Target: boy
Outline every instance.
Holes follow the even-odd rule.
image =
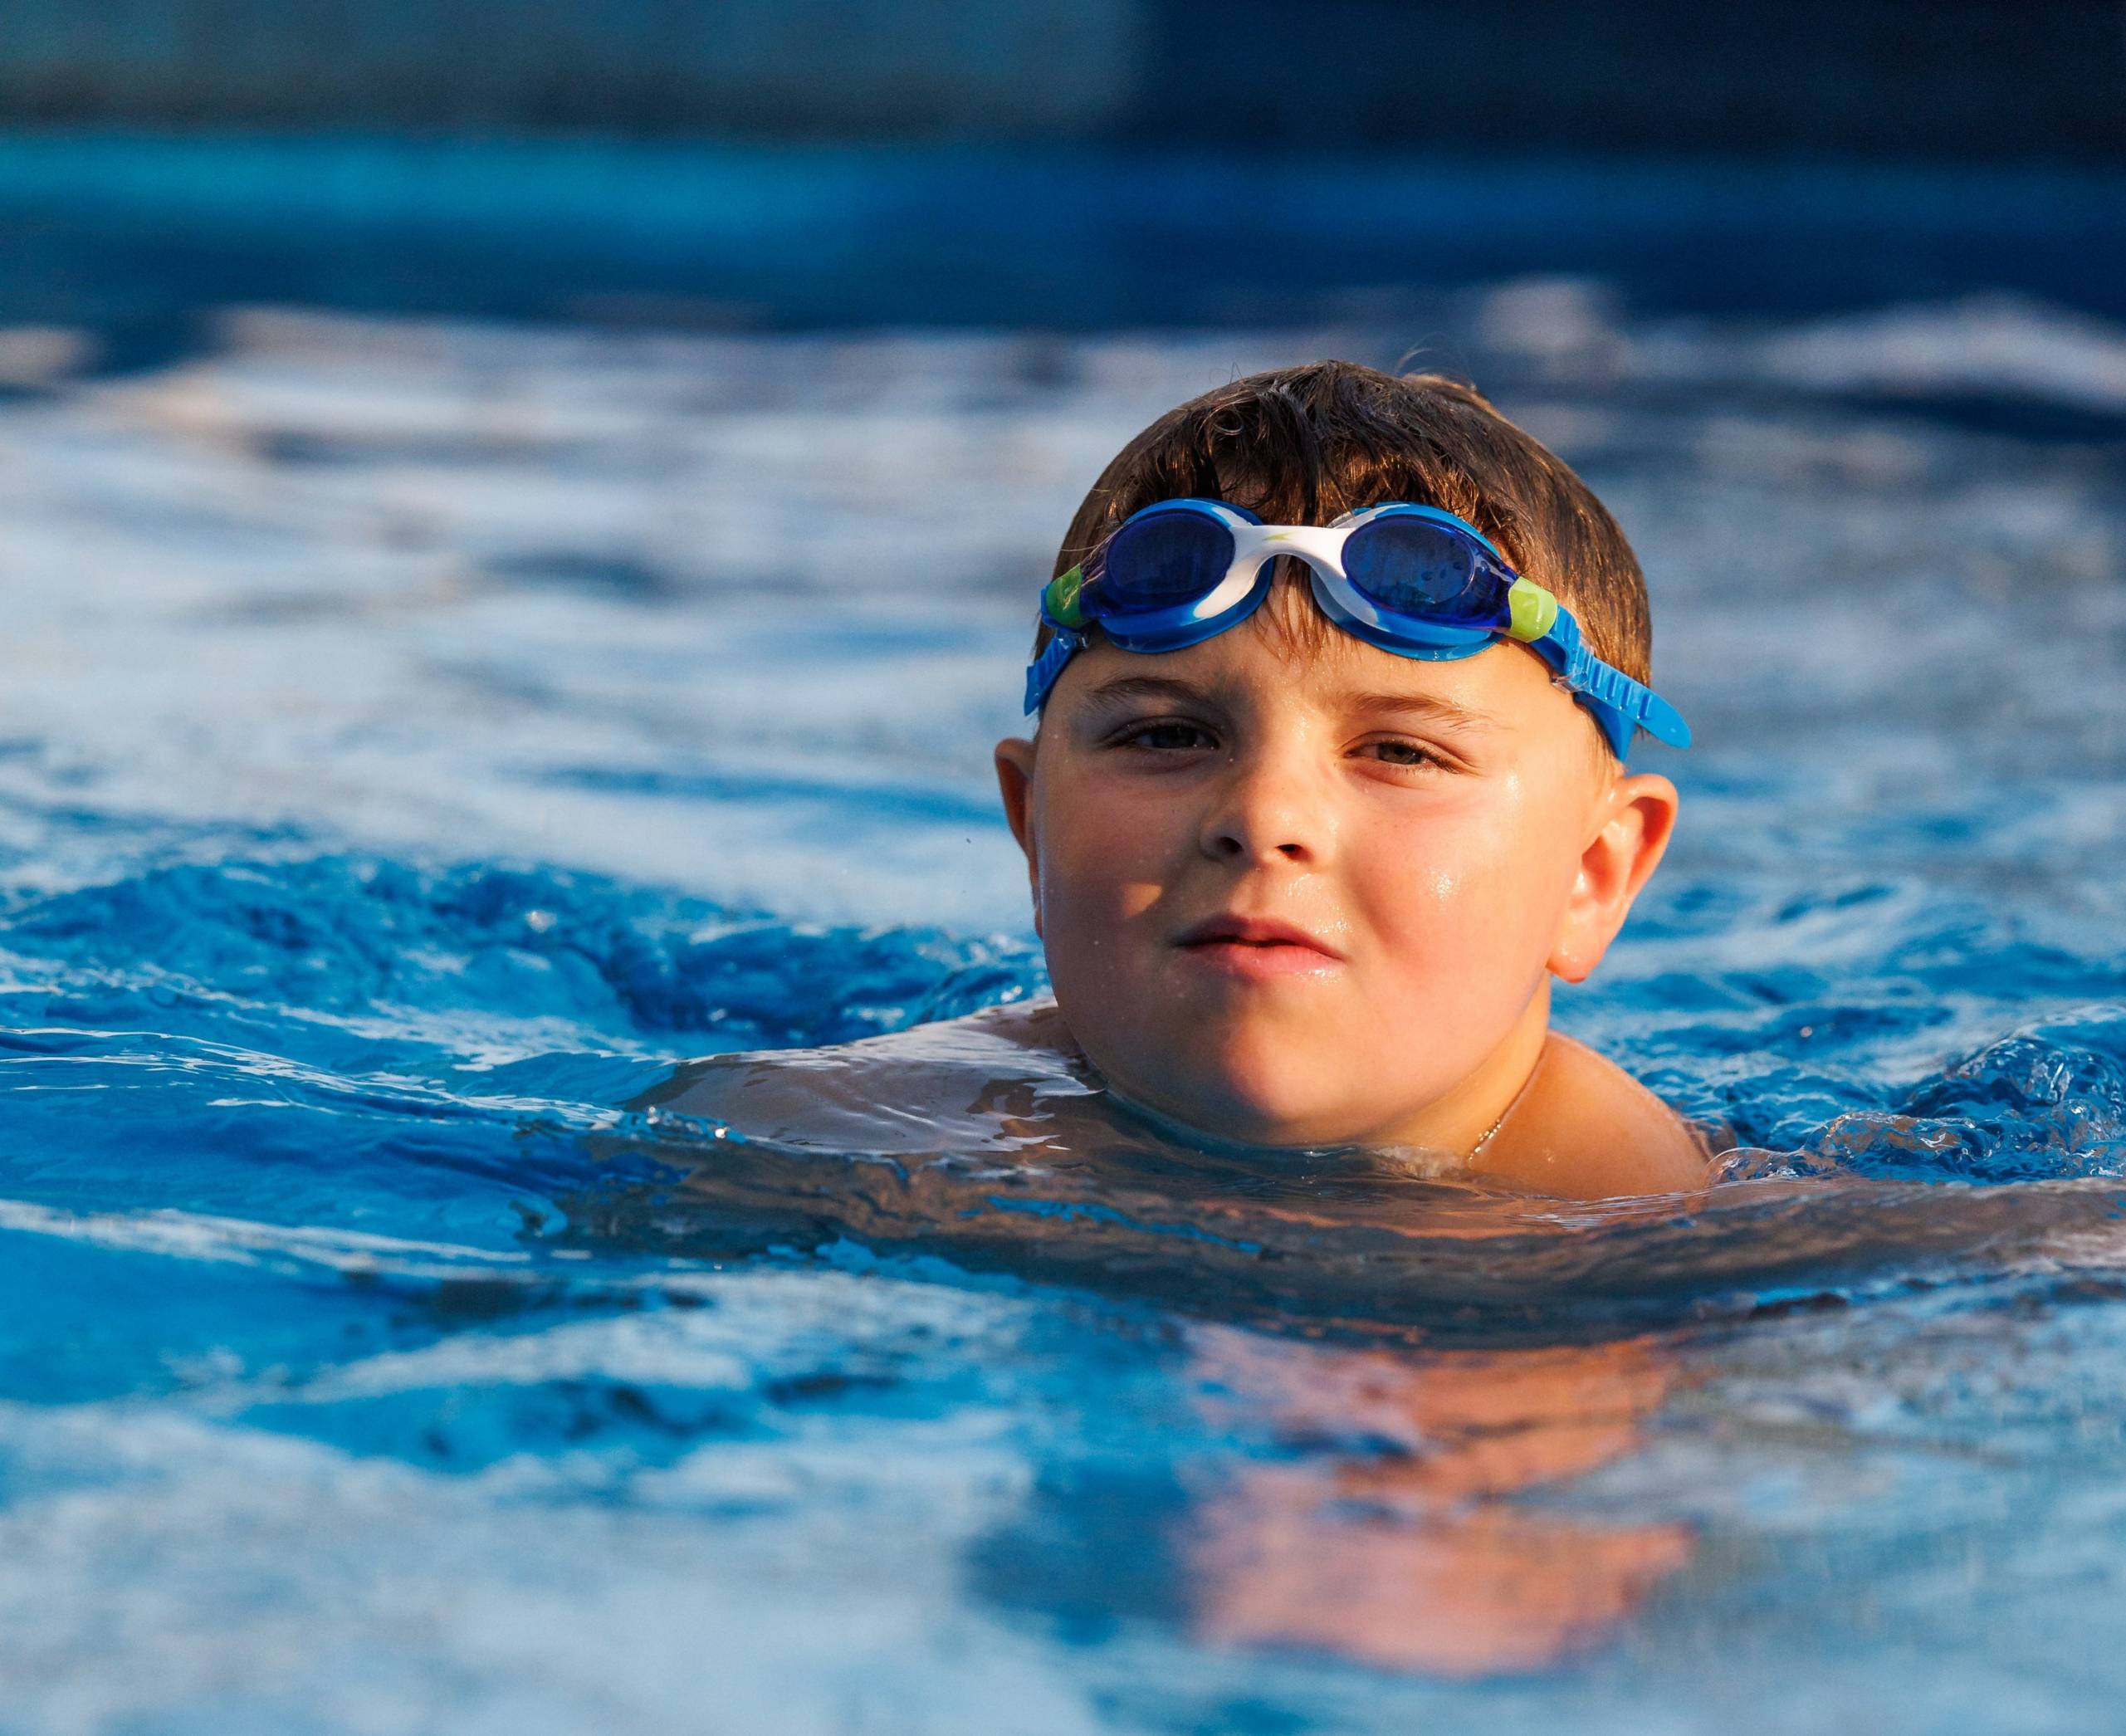
[[[1678,810],[1674,786],[1622,763],[1635,729],[1687,743],[1681,719],[1645,687],[1650,633],[1640,571],[1615,521],[1571,471],[1464,385],[1330,361],[1241,379],[1162,416],[1112,462],[1079,508],[1045,592],[1028,696],[1035,731],[995,750],[1005,814],[1024,852],[1055,999],[833,1050],[725,1059],[676,1080],[664,1101],[772,1139],[878,1151],[887,1124],[928,1151],[976,1144],[1062,1152],[1099,1127],[1149,1122],[1179,1138],[1261,1147],[1363,1147],[1545,1193],[1586,1197],[1692,1189],[1706,1181],[1705,1147],[1671,1111],[1610,1062],[1549,1029],[1550,978],[1578,982],[1596,967],[1664,852]]]

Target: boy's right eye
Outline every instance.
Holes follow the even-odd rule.
[[[1198,751],[1216,746],[1211,732],[1200,724],[1178,719],[1156,719],[1129,724],[1116,731],[1111,741],[1114,746],[1156,752],[1175,752]]]

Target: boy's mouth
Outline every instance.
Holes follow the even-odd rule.
[[[1322,971],[1342,961],[1342,953],[1298,926],[1275,919],[1220,914],[1196,923],[1177,936],[1174,945],[1192,958],[1227,973],[1253,980]]]

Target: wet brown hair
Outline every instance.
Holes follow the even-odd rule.
[[[1434,505],[1458,514],[1489,536],[1518,573],[1552,591],[1576,616],[1594,653],[1643,682],[1650,677],[1650,623],[1642,572],[1624,534],[1591,491],[1561,459],[1504,417],[1471,386],[1435,373],[1395,376],[1351,362],[1327,360],[1248,375],[1175,408],[1145,429],[1109,463],[1077,511],[1054,565],[1058,575],[1080,561],[1131,514],[1157,501],[1190,496],[1226,501],[1275,524],[1322,525],[1350,511],[1391,499]]]

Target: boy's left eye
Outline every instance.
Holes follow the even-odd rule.
[[[1423,744],[1405,739],[1390,738],[1363,743],[1359,751],[1363,755],[1393,766],[1419,768],[1443,765],[1446,763],[1444,756]]]

